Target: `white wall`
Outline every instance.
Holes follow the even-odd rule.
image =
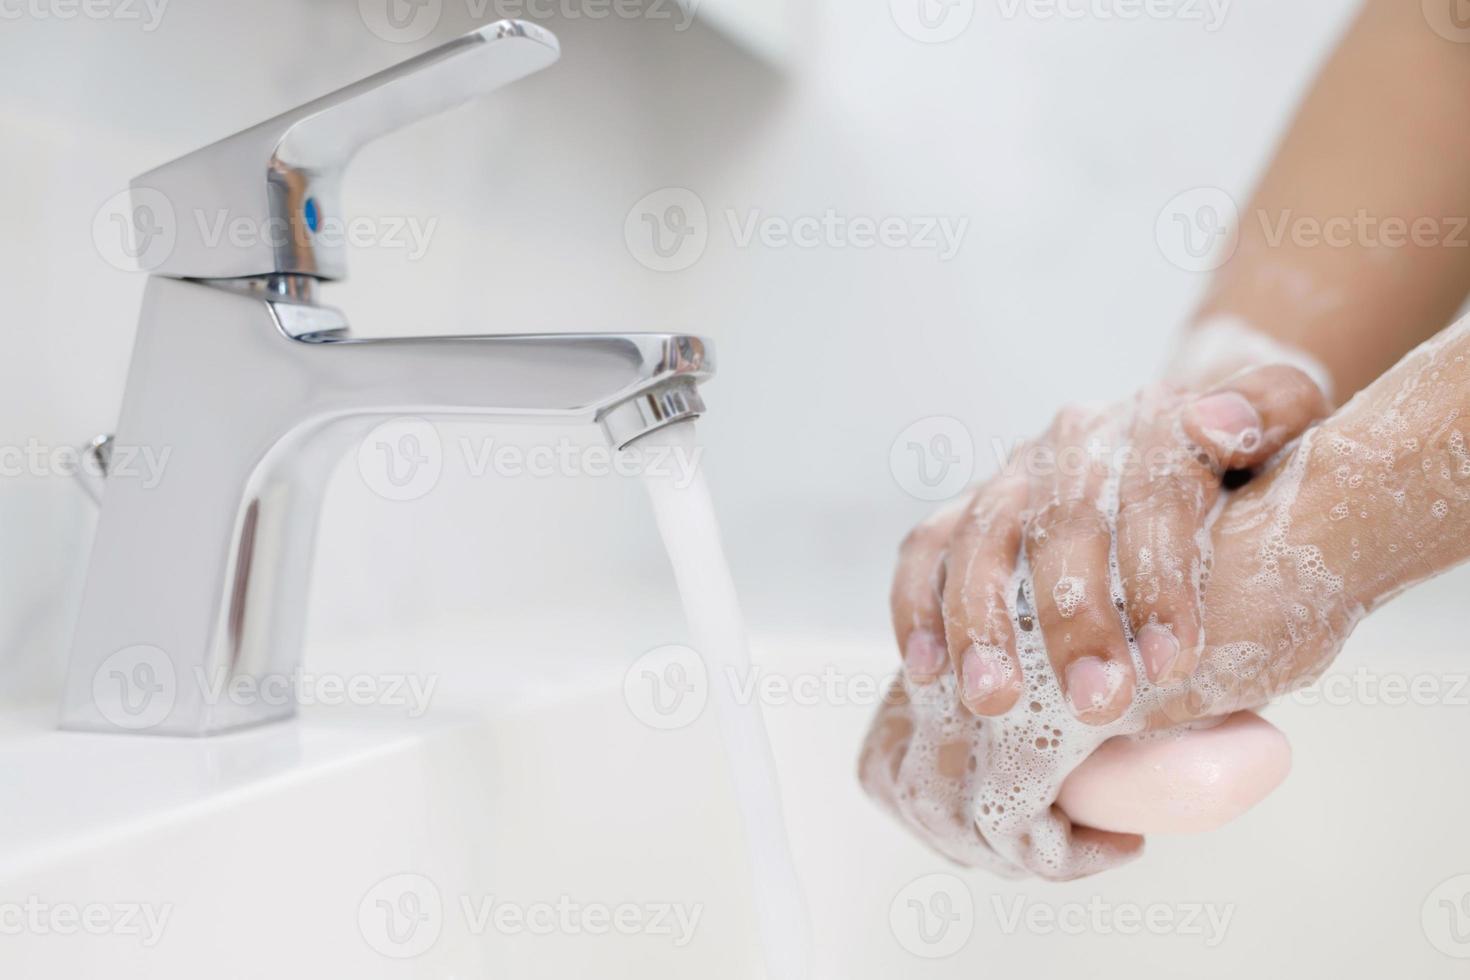
[[[669,21],[553,17],[564,60],[543,75],[368,149],[349,176],[350,209],[438,220],[423,261],[376,249],[352,255],[352,280],[327,294],[368,334],[550,330],[686,329],[716,338],[721,374],[708,388],[710,464],[739,578],[758,629],[793,622],[884,630],[887,569],[899,534],[928,508],[896,485],[887,460],[896,434],[932,414],[964,418],[987,458],[990,442],[1036,431],[1062,401],[1118,395],[1153,373],[1203,281],[1168,264],[1154,240],[1154,220],[1171,196],[1205,184],[1245,193],[1308,78],[1354,4],[1346,0],[1299,4],[1236,0],[1215,32],[1196,22],[1006,17],[1010,2],[979,2],[969,28],[947,44],[924,44],[901,32],[888,3],[816,0],[791,6],[782,37],[758,32],[760,57],[704,26],[677,32]],[[6,140],[0,242],[8,321],[0,378],[0,446],[77,444],[113,422],[142,283],[105,263],[92,240],[96,208],[139,172],[469,27],[462,0],[444,0],[440,29],[418,44],[388,44],[367,31],[354,1],[175,2],[152,32],[135,23],[21,19],[0,24],[0,129]],[[430,616],[493,620],[545,601],[595,622],[599,604],[647,601],[651,615],[677,615],[639,488],[607,480],[477,481],[455,470],[419,505],[379,501],[344,464],[322,530],[315,627],[330,632],[408,628]],[[87,510],[63,478],[0,478],[0,553],[5,676],[13,693],[45,688],[62,660]],[[725,212],[745,221],[754,210],[787,221],[832,210],[848,218],[941,216],[969,223],[958,254],[942,262],[931,251],[740,247]],[[665,186],[694,190],[708,213],[708,249],[690,269],[665,273],[643,267],[625,240],[624,222],[636,201]]]

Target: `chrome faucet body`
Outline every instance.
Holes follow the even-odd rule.
[[[700,337],[676,334],[519,335],[354,339],[341,312],[315,303],[315,282],[343,276],[340,247],[314,237],[322,215],[335,213],[340,171],[361,143],[555,62],[556,39],[535,26],[505,20],[137,178],[133,197],[166,203],[177,227],[171,247],[151,264],[123,405],[111,446],[148,449],[167,462],[156,483],[108,473],[63,698],[62,726],[75,729],[203,736],[286,717],[296,710],[291,697],[226,697],[222,691],[281,689],[300,665],[316,524],[328,475],[349,450],[386,419],[454,416],[599,424],[615,448],[703,410],[697,385],[713,373],[712,351]],[[283,233],[231,244],[205,241],[193,216],[205,210],[243,213]]]

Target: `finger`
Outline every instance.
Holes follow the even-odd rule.
[[[1272,365],[1243,372],[1183,410],[1182,421],[1185,434],[1207,451],[1211,464],[1221,472],[1233,469],[1247,469],[1260,465],[1328,413],[1330,406],[1318,385],[1301,370],[1285,365]]]
[[[978,492],[963,520],[955,528],[946,560],[943,596],[945,636],[963,704],[978,716],[997,716],[1010,710],[1019,698],[1024,684],[1016,652],[1009,601],[1020,543],[1027,492],[1025,478],[1018,473],[1002,475]]]
[[[973,751],[968,738],[939,744],[944,737],[944,726],[935,727],[933,710],[912,703],[901,681],[894,683],[885,697],[867,735],[859,760],[859,779],[866,793],[932,848],[966,866],[986,867],[1003,874],[1014,867],[998,856],[979,830],[966,807],[934,804],[960,791],[972,774],[966,765]]]
[[[1199,532],[1220,491],[1220,473],[1212,459],[1200,459],[1201,451],[1180,437],[1178,405],[1169,411],[1167,392],[1156,390],[1144,394],[1137,406],[1129,455],[1120,477],[1117,525],[1117,560],[1128,618],[1148,680],[1160,686],[1173,686],[1188,677],[1198,663],[1202,641],[1200,582],[1203,571]]]
[[[950,660],[944,637],[940,584],[945,556],[953,530],[967,511],[971,496],[966,495],[961,503],[942,510],[914,528],[903,542],[890,596],[892,619],[906,674],[911,681],[921,684],[932,682],[949,669]]]
[[[1081,450],[1097,443],[1101,430],[1098,416],[1074,411],[1063,412],[1054,427],[1052,444],[1058,446],[1057,477],[1050,488],[1033,487],[1033,516],[1025,532],[1038,621],[1056,678],[1075,715],[1085,723],[1097,725],[1117,720],[1131,701],[1136,683],[1131,657],[1111,588],[1111,531],[1098,504],[1108,472],[1105,460]]]
[[[1060,807],[1053,805],[1048,811],[1037,816],[1023,842],[1023,850],[1017,857],[1022,866],[1042,879],[1057,882],[1075,880],[1114,868],[1139,856],[1144,848],[1144,837],[1134,834],[1118,833],[1075,824]]]

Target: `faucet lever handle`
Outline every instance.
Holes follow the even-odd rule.
[[[144,250],[144,263],[150,273],[181,278],[232,278],[290,274],[337,280],[345,276],[345,248],[340,235],[317,235],[329,221],[341,221],[339,191],[343,170],[360,147],[390,132],[548,67],[560,54],[554,34],[524,21],[504,20],[480,28],[415,57],[184,156],[135,178],[131,186],[135,219],[147,209],[154,230],[175,235],[171,247]]]

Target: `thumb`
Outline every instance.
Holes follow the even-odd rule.
[[[1328,414],[1329,404],[1318,385],[1303,371],[1287,365],[1273,365],[1244,371],[1186,407],[1181,415],[1185,433],[1211,456],[1211,462],[1219,472],[1253,468],[1269,460],[1278,451]]]

